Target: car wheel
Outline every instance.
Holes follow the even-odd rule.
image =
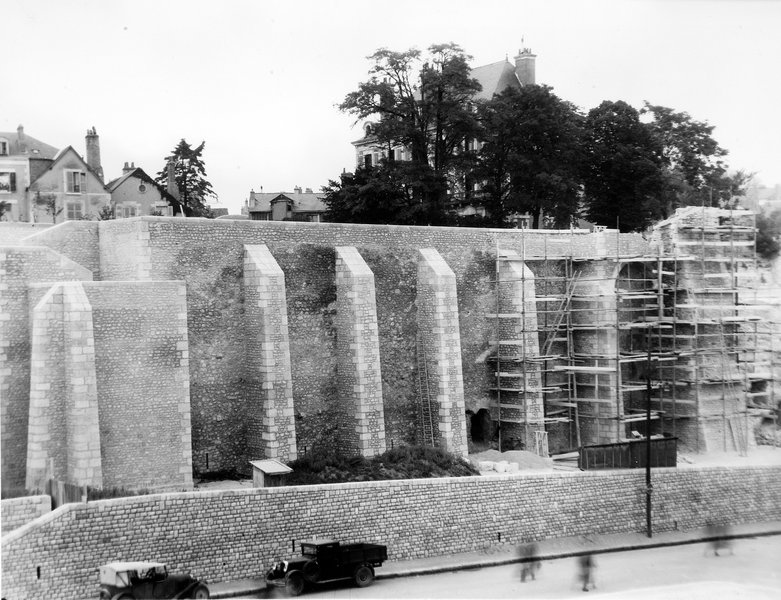
[[[361,565],[355,570],[354,577],[355,582],[358,587],[366,587],[372,584],[374,577],[374,572],[372,568],[365,565]]]
[[[303,575],[299,572],[294,572],[287,575],[286,580],[286,591],[291,596],[299,596],[303,592],[305,583]]]
[[[208,589],[204,584],[199,584],[194,590],[192,598],[197,599],[210,599],[210,594]]]
[[[305,579],[312,582],[317,582],[320,578],[320,566],[316,560],[310,560],[305,563],[302,569]]]

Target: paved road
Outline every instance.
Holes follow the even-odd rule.
[[[536,581],[520,583],[520,565],[512,565],[431,575],[378,580],[371,587],[363,589],[348,586],[334,586],[305,593],[304,598],[554,598],[593,597],[644,599],[652,598],[710,600],[715,598],[776,599],[781,597],[781,536],[736,540],[733,544],[734,554],[713,555],[705,544],[697,544],[596,555],[596,590],[583,593],[576,579],[577,563],[574,557],[543,562]],[[255,598],[285,597],[280,589]]]

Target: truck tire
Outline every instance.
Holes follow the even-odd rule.
[[[194,588],[192,599],[210,599],[210,594],[208,589],[204,584],[200,584]]]
[[[319,563],[315,560],[310,560],[304,564],[302,570],[305,580],[315,583],[319,581],[321,573]]]
[[[290,573],[286,576],[286,590],[289,596],[299,596],[303,592],[305,583],[304,577],[302,573],[298,571]]]
[[[355,570],[354,575],[354,581],[358,587],[366,587],[372,584],[374,577],[374,572],[372,568],[366,565],[361,565]]]

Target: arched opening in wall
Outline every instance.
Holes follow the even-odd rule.
[[[484,445],[489,443],[493,436],[493,422],[491,418],[490,413],[487,409],[483,408],[476,413],[471,415],[470,420],[470,428],[471,438],[474,443],[478,445]]]

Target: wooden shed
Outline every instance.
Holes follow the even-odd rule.
[[[253,487],[275,487],[285,485],[285,481],[287,474],[292,472],[292,469],[283,463],[275,459],[264,459],[260,460],[250,461],[253,469]]]

